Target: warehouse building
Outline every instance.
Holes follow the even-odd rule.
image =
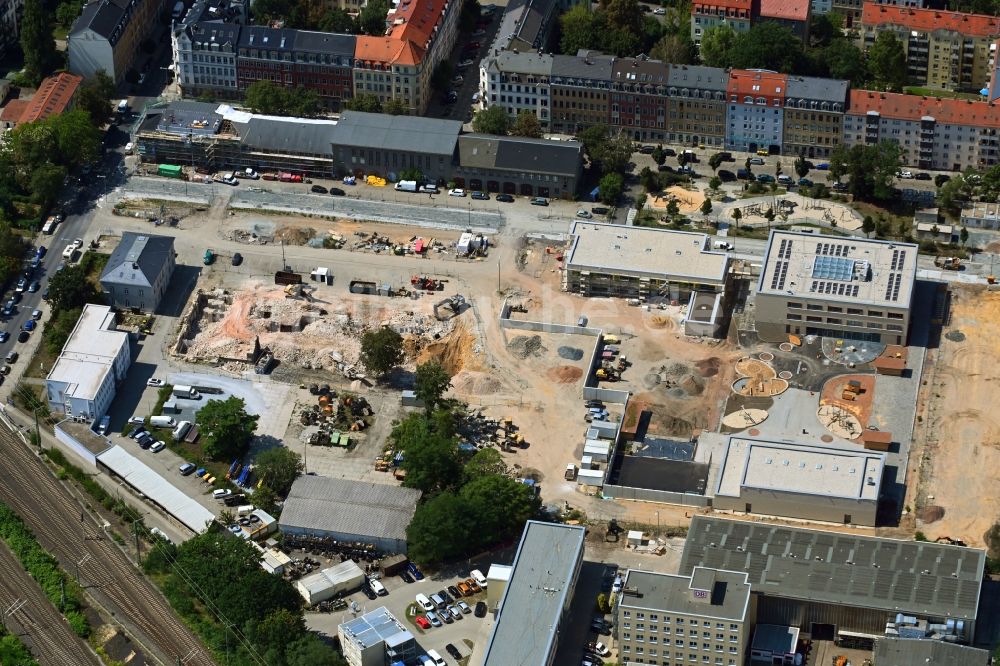
[[[407,553],[406,531],[421,495],[420,491],[402,487],[309,475],[302,475],[295,481],[285,502],[278,524],[280,531],[286,536],[330,538],[334,540],[370,544],[383,553]]]
[[[852,340],[905,345],[917,266],[918,247],[914,244],[857,238],[841,238],[809,233],[776,230],[771,232],[756,291],[755,312],[757,332],[764,340],[785,340],[789,334],[830,336]]]
[[[387,664],[408,663],[420,655],[421,651],[412,633],[406,629],[384,606],[338,625],[338,635],[343,655],[349,666],[383,666]]]
[[[346,560],[337,564],[295,581],[296,588],[308,606],[312,606],[340,594],[357,590],[365,581],[365,572],[352,560]]]
[[[710,663],[734,666],[742,664],[755,613],[754,602],[747,573],[696,567],[689,575],[675,575],[630,569],[626,574],[616,612],[620,659],[623,664],[636,664],[685,663]],[[688,640],[685,633],[693,639],[701,635],[701,640]]]
[[[458,137],[458,166],[453,177],[456,186],[481,191],[570,199],[575,196],[582,167],[583,145],[576,141],[558,141],[518,137],[507,137],[479,134],[466,134]]]
[[[97,422],[104,416],[115,396],[118,383],[124,379],[131,364],[131,351],[128,333],[116,329],[116,316],[109,306],[86,304],[83,309],[60,354],[48,374],[46,381],[49,410],[53,412],[91,422]]]
[[[707,234],[583,222],[576,222],[571,231],[572,241],[566,256],[562,287],[565,291],[599,297],[616,296],[644,301],[656,300],[687,301],[694,292],[702,291],[716,293],[726,291],[730,262],[727,252],[709,250],[709,238]]]
[[[985,565],[985,551],[931,542],[914,542],[694,515],[687,537],[679,573],[688,576],[702,566],[746,573],[757,600],[756,623],[800,628],[803,639],[840,641],[845,647],[873,648],[873,642],[887,635],[919,637],[963,643],[973,641]]]
[[[992,663],[989,651],[942,641],[898,638],[885,638],[875,641],[874,662],[879,666],[912,666],[919,665],[942,666],[987,666]]]
[[[527,521],[512,567],[510,578],[500,604],[500,609],[484,654],[483,666],[549,666],[553,664],[564,621],[568,612],[583,560],[585,533],[584,527],[534,521]]]
[[[878,504],[885,465],[885,454],[853,447],[816,446],[802,443],[786,443],[730,437],[719,467],[712,507],[718,510],[848,524],[875,526]]]

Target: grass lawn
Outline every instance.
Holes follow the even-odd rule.
[[[905,87],[904,92],[908,94],[929,97],[945,98],[964,99],[976,101],[983,101],[983,96],[976,93],[966,93],[922,87]]]
[[[50,354],[46,347],[44,341],[38,346],[37,350],[23,376],[34,378],[39,378],[44,379],[48,374],[56,360],[57,356]],[[40,335],[40,331],[35,333]]]
[[[905,211],[888,209],[870,203],[858,201],[854,201],[850,205],[856,210],[864,216],[870,216],[878,221],[880,215],[890,226],[891,231],[884,236],[899,239],[909,235],[912,226],[913,214]]]

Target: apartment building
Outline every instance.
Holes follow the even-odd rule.
[[[160,0],[94,0],[85,6],[67,35],[68,49],[68,68],[72,73],[88,78],[93,77],[99,70],[103,70],[118,84],[123,80],[127,71],[133,67],[139,53],[139,45],[159,23],[159,13],[165,4]]]
[[[808,44],[809,21],[811,9],[810,0],[759,0],[756,21],[769,21],[777,23],[790,29],[794,35],[800,39],[804,44]]]
[[[529,111],[537,117],[544,131],[549,130],[551,113],[550,82],[554,58],[550,55],[532,51],[523,53],[512,51],[503,51],[494,57],[486,58],[481,62],[480,78],[483,103],[487,106],[501,106],[512,119],[523,111]]]
[[[734,70],[730,70],[727,88],[728,97],[726,147],[732,150],[749,151],[766,150],[772,154],[780,154],[782,150],[784,105],[787,94],[788,75],[765,70]]]
[[[670,65],[668,75],[668,141],[695,146],[700,145],[724,147],[726,131],[728,73],[723,69],[692,65]]]
[[[826,158],[841,141],[849,85],[849,81],[797,76],[788,76],[783,123],[782,153],[790,155],[804,155],[809,158]]]
[[[702,35],[709,28],[724,24],[730,27],[737,32],[745,32],[750,30],[753,0],[698,0],[692,4],[691,15],[691,37],[696,44],[700,45]]]
[[[687,575],[676,575],[631,569],[626,572],[620,597],[615,610],[619,658],[622,664],[673,664],[690,663],[730,666],[742,665],[755,615],[755,599],[746,573],[698,566]]]
[[[594,125],[607,123],[610,116],[609,103],[614,57],[591,51],[581,51],[577,56],[553,55],[549,89],[551,101],[550,128],[551,132],[574,135],[580,131]]]
[[[529,51],[544,50],[551,34],[553,27],[557,24],[560,11],[560,3],[556,0],[512,0],[505,8],[491,51],[496,52],[507,50]]]
[[[237,82],[237,52],[241,31],[241,25],[221,22],[194,22],[180,27],[172,34],[172,43],[177,80],[184,96],[211,95],[232,100],[241,94]]]
[[[900,39],[906,54],[909,80],[918,85],[950,90],[968,90],[977,92],[989,84],[994,53],[993,48],[1000,34],[1000,17],[917,8],[866,3],[863,8],[860,33],[864,48],[870,48],[881,31],[892,31]]]
[[[776,230],[771,232],[755,296],[755,313],[757,330],[762,339],[785,339],[788,334],[833,336],[845,339],[902,345],[906,342],[917,264],[918,247],[914,244],[857,238],[841,239],[807,233]]]
[[[849,109],[844,118],[843,140],[846,145],[875,144],[882,140],[894,141],[901,148],[903,164],[925,169],[944,170],[984,169],[1000,162],[1000,136],[1000,111],[994,102],[936,98],[861,90],[851,90]]]
[[[617,58],[612,66],[612,79],[609,108],[609,124],[612,129],[626,132],[637,141],[652,142],[664,142],[668,136],[667,121],[668,64],[642,56],[634,58]]]
[[[24,4],[24,0],[2,0],[0,3],[0,56],[3,56],[9,48],[18,46],[20,21],[23,12]]]

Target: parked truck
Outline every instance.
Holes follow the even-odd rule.
[[[151,416],[149,420],[150,425],[153,426],[163,428],[174,428],[176,425],[176,421],[172,418],[168,416]]]
[[[418,191],[418,185],[416,181],[412,180],[401,180],[395,184],[394,189],[397,191],[410,192],[414,192],[414,193]]]
[[[174,385],[172,389],[172,394],[175,396],[188,399],[196,399],[200,398],[200,395],[194,387],[187,385]]]

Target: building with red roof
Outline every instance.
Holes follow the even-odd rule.
[[[875,144],[884,140],[894,141],[901,148],[903,164],[924,169],[960,171],[970,167],[980,169],[989,167],[1000,162],[1000,142],[997,137],[1000,126],[1000,106],[990,102],[930,97],[863,90],[851,90],[849,111],[845,114],[843,140],[848,146]]]
[[[773,153],[781,153],[783,130],[784,106],[788,83],[788,75],[767,70],[734,70],[730,71],[726,94],[728,99],[726,149],[754,152],[764,150]]]
[[[44,79],[32,98],[11,100],[0,113],[0,123],[3,129],[11,129],[19,124],[34,122],[54,115],[58,115],[73,108],[76,94],[84,78],[65,72]]]
[[[702,36],[707,29],[723,24],[727,25],[737,32],[744,32],[749,30],[752,21],[753,5],[752,0],[696,0],[692,3],[691,16],[691,33],[692,39],[696,44],[700,44]]]
[[[756,19],[776,22],[790,29],[804,44],[808,43],[808,32],[810,16],[810,0],[759,0]]]
[[[862,13],[860,37],[866,50],[873,45],[878,34],[884,31],[893,31],[904,47],[910,81],[918,85],[953,90],[971,90],[978,91],[989,84],[993,54],[991,47],[1000,35],[1000,17],[938,10],[885,5],[865,2]]]

